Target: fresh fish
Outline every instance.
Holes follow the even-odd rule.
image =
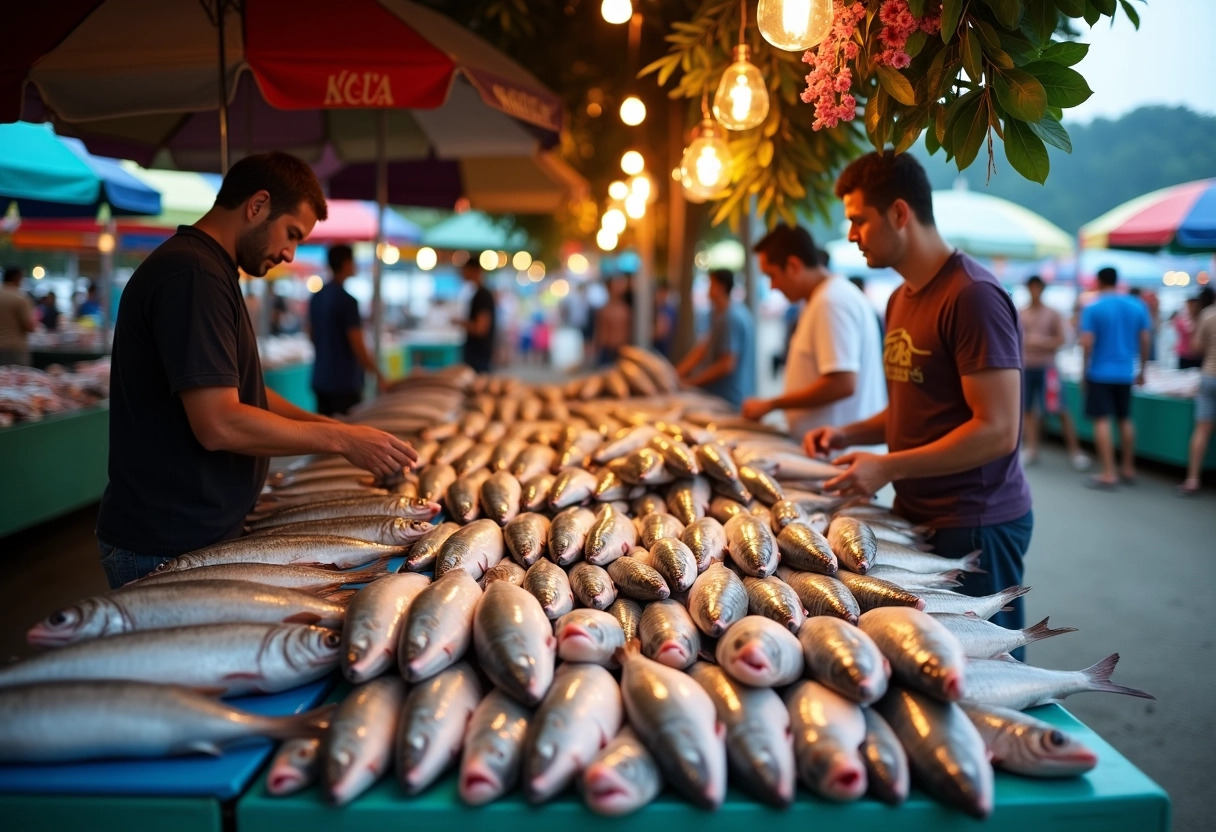
[[[870,705],[885,694],[891,673],[890,663],[870,636],[856,626],[833,616],[815,616],[808,619],[798,634],[805,661],[807,676],[849,699],[862,705]]]
[[[573,609],[574,598],[569,578],[564,570],[547,560],[542,559],[535,562],[527,571],[521,587],[531,593],[541,604],[546,616],[551,620],[555,620]]]
[[[624,633],[618,620],[607,612],[593,609],[577,609],[565,614],[555,622],[554,630],[557,641],[556,651],[559,658],[567,662],[579,662],[595,664],[606,667],[615,667],[615,650],[625,644]]]
[[[809,526],[797,521],[786,525],[776,537],[782,563],[792,569],[807,572],[813,572],[836,577],[839,570],[839,562],[826,537]]]
[[[710,478],[729,485],[740,484],[739,470],[733,458],[728,450],[717,442],[707,442],[696,445],[695,452],[700,469]]]
[[[507,471],[497,471],[489,476],[481,485],[480,494],[480,503],[483,514],[503,527],[519,514],[522,495],[522,488],[518,480]]]
[[[917,594],[909,591],[889,581],[867,575],[856,574],[847,570],[840,570],[836,577],[846,586],[857,601],[863,613],[874,608],[888,606],[903,606],[921,609],[925,608],[925,601]]]
[[[747,615],[748,605],[747,593],[741,581],[735,574],[720,563],[712,565],[696,579],[689,593],[688,607],[694,621],[702,632],[711,637],[721,636],[729,626]]]
[[[762,578],[774,573],[778,565],[779,557],[778,545],[768,525],[752,515],[740,514],[727,521],[725,528],[728,544],[728,552],[734,562],[744,574]]]
[[[874,708],[866,707],[862,712],[865,720],[866,736],[860,749],[866,768],[868,792],[882,802],[895,807],[907,800],[910,788],[910,767],[907,754],[893,730]]]
[[[630,345],[623,345],[619,350],[620,357],[625,361],[634,363],[648,374],[659,389],[669,392],[678,390],[680,386],[678,375],[673,365],[662,357],[643,348]]]
[[[855,624],[861,613],[859,605],[847,588],[836,578],[816,573],[796,571],[781,565],[777,571],[777,576],[791,587],[798,596],[807,612],[808,617],[826,615],[833,616]]]
[[[1021,586],[1013,586],[991,595],[974,597],[951,591],[928,589],[922,590],[917,594],[925,601],[924,612],[939,614],[943,613],[964,615],[972,614],[982,619],[987,620],[1003,609],[1014,600],[1030,592],[1031,587]]]
[[[268,793],[275,796],[283,796],[295,793],[311,786],[319,779],[321,772],[321,760],[320,749],[322,741],[320,737],[296,737],[283,742],[271,762],[266,779],[266,788]]]
[[[712,492],[707,481],[703,476],[685,480],[679,480],[670,486],[666,495],[666,504],[671,514],[687,527],[709,514],[712,497]]]
[[[750,794],[770,805],[780,808],[788,807],[793,801],[795,785],[795,767],[789,713],[780,697],[770,689],[749,687],[734,680],[718,666],[699,661],[687,672],[709,695],[714,704],[718,720],[724,725],[727,756],[732,777]]]
[[[547,508],[549,494],[556,479],[555,475],[545,472],[522,482],[522,489],[520,505],[522,511],[535,512]]]
[[[556,643],[550,622],[537,599],[525,590],[504,582],[495,582],[487,588],[476,610],[473,627],[476,652],[482,670],[495,685],[524,705],[535,706],[542,700],[553,679]]]
[[[634,486],[620,478],[612,467],[603,467],[596,475],[596,484],[593,495],[596,500],[603,502],[627,498],[632,491]]]
[[[665,468],[674,476],[679,478],[696,476],[700,471],[695,453],[685,443],[660,433],[651,440],[651,446],[659,452],[663,460]]]
[[[590,457],[599,449],[602,443],[602,438],[597,431],[586,428],[581,428],[573,435],[568,438],[558,450],[558,465],[562,468],[573,466],[583,466],[590,461]]]
[[[550,525],[548,543],[549,557],[560,566],[567,566],[582,558],[588,535],[596,520],[596,514],[582,507],[570,507],[557,514]]]
[[[956,636],[961,643],[968,658],[986,659],[996,657],[1039,640],[1070,632],[1075,632],[1076,628],[1069,627],[1054,629],[1049,628],[1047,618],[1028,628],[1017,630],[1010,630],[972,615],[938,614],[933,617]]]
[[[636,522],[642,546],[647,549],[652,549],[656,541],[663,538],[679,538],[685,530],[684,524],[671,514],[663,513],[653,513],[642,517]]]
[[[1098,762],[1097,754],[1055,726],[1021,712],[999,707],[962,703],[960,707],[976,727],[990,753],[994,767],[1025,776],[1036,777],[1063,777],[1076,776],[1092,770]]]
[[[964,572],[983,572],[979,565],[980,552],[978,550],[960,558],[949,558],[928,552],[920,551],[881,540],[876,541],[876,564],[893,567],[919,573],[938,573],[953,570],[960,570]]]
[[[778,501],[771,506],[770,513],[773,534],[779,534],[784,528],[792,523],[800,523],[804,525],[809,521],[809,515],[798,503],[786,499]]]
[[[929,695],[896,687],[874,706],[895,733],[907,753],[913,777],[930,796],[980,819],[986,818],[993,809],[994,778],[984,741],[976,728],[957,704],[943,702]]]
[[[302,591],[262,585],[245,581],[206,580],[155,584],[135,584],[108,594],[90,597],[55,612],[28,631],[27,640],[32,646],[55,647],[117,634],[207,624],[241,623],[260,624],[298,623],[340,628],[346,615],[346,607]]]
[[[721,805],[725,797],[726,779],[725,728],[717,718],[713,701],[701,686],[685,673],[650,660],[641,654],[639,642],[630,641],[619,652],[618,659],[622,665],[621,692],[629,722],[654,756],[667,782],[684,797],[701,808],[714,809]]]
[[[684,670],[696,662],[700,649],[700,636],[696,626],[687,610],[678,602],[668,599],[648,604],[642,612],[638,633],[643,654],[648,658],[679,670]]]
[[[697,558],[688,546],[676,537],[661,537],[649,547],[652,566],[664,579],[673,592],[683,592],[689,590],[699,573]]]
[[[542,803],[555,796],[580,774],[619,731],[623,716],[620,690],[611,674],[602,667],[592,664],[563,664],[555,673],[553,683],[530,723],[524,754],[524,791],[530,803]]]
[[[790,684],[802,676],[804,667],[803,652],[799,639],[786,628],[766,617],[750,615],[731,625],[717,643],[715,654],[718,665],[735,680],[754,687],[779,687]]]
[[[631,506],[634,517],[640,520],[645,518],[652,514],[670,514],[665,498],[648,491],[635,500]],[[680,483],[671,485],[672,489],[676,488]],[[601,469],[606,471],[611,469]]]
[[[0,688],[0,763],[48,763],[111,758],[154,758],[196,753],[219,755],[221,745],[260,736],[283,740],[299,737],[320,737],[327,725],[332,708],[326,707],[291,716],[271,717],[239,710],[219,700],[183,686],[143,682],[141,681],[60,681]]]
[[[234,563],[202,567],[172,572],[153,573],[127,585],[123,589],[175,583],[211,580],[244,581],[271,586],[275,586],[318,594],[331,592],[346,584],[356,584],[374,580],[388,573],[382,563],[362,570],[342,571],[302,566],[247,563]]]
[[[671,590],[661,574],[640,559],[626,555],[609,562],[606,569],[619,593],[636,600],[646,602],[664,599],[670,596]]]
[[[855,518],[838,516],[832,520],[828,530],[827,537],[832,550],[844,568],[857,574],[865,574],[875,562],[877,546],[873,533],[867,525]]]
[[[867,577],[877,578],[894,584],[914,594],[918,594],[921,589],[951,589],[961,585],[959,577],[963,574],[957,570],[951,570],[939,573],[917,573],[880,564],[872,567],[866,574]]]
[[[794,741],[794,749],[799,779],[807,788],[819,795],[833,801],[853,801],[866,792],[866,769],[859,750],[867,732],[861,707],[817,682],[803,681],[790,688],[785,695]]]
[[[525,569],[529,568],[547,553],[550,527],[550,519],[544,515],[532,512],[526,512],[509,521],[503,529],[503,537],[507,552],[513,560]]]
[[[656,437],[659,436],[659,431],[651,425],[644,425],[637,427],[631,428],[619,435],[600,447],[593,457],[595,462],[604,464],[614,460],[623,458],[643,448]]]
[[[748,513],[746,506],[733,498],[719,495],[713,497],[708,507],[707,514],[721,523],[725,523],[735,515]]]
[[[461,799],[468,805],[479,806],[494,801],[512,789],[518,781],[522,765],[524,744],[531,716],[530,711],[500,690],[494,689],[481,701],[470,718],[464,737],[458,788]]]
[[[453,570],[467,571],[475,580],[479,580],[489,568],[500,562],[503,558],[505,547],[503,533],[497,522],[490,519],[480,519],[472,522],[460,529],[445,541],[438,554],[435,567],[435,574],[437,578]]]
[[[351,538],[397,547],[409,546],[433,529],[432,524],[424,520],[403,518],[398,516],[380,515],[367,515],[303,521],[265,527],[251,533],[249,537],[269,535],[328,535]]]
[[[496,565],[487,570],[482,579],[481,584],[483,589],[495,581],[504,581],[521,587],[528,571],[513,561],[505,559]]]
[[[419,493],[425,499],[436,502],[444,496],[449,488],[457,480],[457,473],[452,465],[433,462],[419,472]]]
[[[703,572],[714,562],[720,563],[724,560],[728,544],[725,529],[719,521],[711,517],[705,517],[697,520],[687,527],[681,537],[682,542],[690,549],[696,559],[698,572]]]
[[[809,457],[799,452],[758,449],[736,452],[736,460],[741,466],[746,466],[765,473],[778,480],[787,481],[820,482],[839,476],[841,470],[829,462]]]
[[[474,612],[482,595],[481,588],[468,572],[455,570],[439,578],[416,595],[408,611],[398,646],[398,663],[401,674],[406,680],[416,683],[433,676],[460,659],[471,644]]]
[[[481,442],[494,444],[497,452],[498,445],[506,438],[508,427],[504,422],[494,420],[488,423],[478,438]],[[495,458],[491,457],[491,466]],[[491,470],[502,470],[496,468]]]
[[[357,684],[373,679],[397,663],[397,652],[401,633],[409,608],[418,594],[430,584],[430,579],[422,575],[407,573],[389,575],[375,581],[355,594],[350,601],[342,634],[342,671],[349,682]]]
[[[656,450],[647,446],[634,451],[614,465],[617,475],[625,482],[636,485],[652,485],[670,482],[673,478],[672,474],[665,468],[662,455]]]
[[[393,753],[393,744],[407,691],[406,681],[395,675],[385,675],[357,686],[343,700],[333,715],[325,743],[325,794],[334,805],[344,806],[371,787],[388,769]]]
[[[745,488],[765,505],[770,507],[784,498],[784,492],[780,483],[768,474],[758,470],[748,465],[740,465],[739,470],[739,480]]]
[[[399,781],[407,794],[417,794],[427,788],[454,762],[459,758],[467,725],[481,699],[482,690],[476,673],[465,662],[460,662],[411,689],[401,709],[396,738],[396,770]],[[501,582],[492,586],[510,586]]]
[[[627,515],[610,504],[603,504],[599,510],[587,534],[583,550],[586,560],[594,565],[606,566],[616,559],[626,554],[637,542],[637,530]]]
[[[932,616],[910,607],[881,607],[863,614],[857,624],[877,645],[890,662],[892,677],[898,683],[945,701],[958,701],[967,691],[967,661],[963,647],[956,637]]]
[[[606,609],[620,624],[624,633],[626,643],[639,637],[640,621],[642,614],[642,608],[638,603],[628,598],[619,597]]]
[[[510,471],[519,481],[525,481],[539,474],[551,471],[557,459],[557,451],[548,445],[533,443],[524,449],[511,467]]]
[[[583,772],[582,789],[587,807],[597,814],[609,817],[621,816],[640,809],[654,800],[662,789],[662,781],[658,766],[652,755],[630,727],[626,725],[612,742],[606,746]]]
[[[652,396],[659,393],[659,389],[652,377],[638,365],[629,361],[618,361],[616,367],[625,379],[631,392],[639,396]]]
[[[476,470],[489,467],[489,463],[496,447],[488,443],[477,442],[452,463],[457,475],[461,476]]]
[[[500,440],[493,449],[486,466],[493,472],[502,471],[508,471],[529,443],[524,440],[516,438],[508,438]]]
[[[444,522],[435,526],[416,542],[410,549],[401,567],[402,571],[419,572],[434,572],[436,559],[445,542],[462,526],[453,522]]]
[[[280,536],[267,535],[233,539],[187,553],[161,564],[156,570],[157,574],[222,564],[241,563],[259,563],[279,565],[325,565],[341,569],[387,559],[401,552],[403,547],[378,544],[350,538],[327,535],[302,535]]]
[[[334,630],[298,624],[210,624],[121,634],[68,645],[0,668],[0,688],[24,684],[73,680],[124,680],[178,684],[228,695],[277,692],[311,682],[337,668],[339,662],[340,634]]]
[[[472,438],[462,433],[457,434],[441,441],[432,460],[432,464],[452,464],[474,446],[475,442]]]
[[[748,596],[748,611],[750,615],[764,616],[776,622],[797,635],[805,620],[805,613],[801,602],[794,590],[777,576],[773,575],[765,578],[755,578],[747,575],[742,579]]]
[[[579,562],[569,571],[569,578],[575,598],[583,605],[597,610],[606,610],[616,599],[616,589],[608,572],[601,567],[583,562]]]
[[[459,478],[448,487],[444,497],[444,502],[451,518],[459,523],[469,523],[481,516],[480,488],[490,476],[490,472],[483,468],[471,472]]]
[[[1115,652],[1091,667],[1078,671],[1062,671],[1036,667],[1013,660],[971,659],[966,666],[966,701],[976,703],[1022,710],[1062,699],[1075,693],[1092,691],[1117,693],[1147,699],[1156,699],[1153,695],[1140,690],[1115,684],[1110,680],[1120,655]]]
[[[548,507],[553,512],[572,505],[585,504],[596,494],[597,476],[582,468],[574,467],[561,468],[556,477],[549,494]]]
[[[476,411],[470,411],[465,414],[461,420],[460,427],[460,431],[471,438],[478,438],[490,421],[488,415],[482,412]]]

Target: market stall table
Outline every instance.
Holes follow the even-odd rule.
[[[276,392],[290,403],[309,411],[316,411],[316,399],[311,387],[312,362],[296,363],[264,368],[263,376],[266,387]]]
[[[645,809],[622,819],[601,818],[588,811],[573,792],[540,807],[529,806],[519,793],[481,808],[469,808],[458,800],[455,774],[451,773],[419,797],[406,797],[391,774],[353,803],[339,809],[326,803],[316,787],[286,798],[269,796],[263,775],[236,804],[236,819],[238,832],[381,832],[386,829],[408,829],[412,832],[449,832],[453,829],[486,827],[507,832],[560,832],[628,829],[632,832],[669,832],[673,829],[694,827],[700,832],[736,832],[762,824],[776,832],[793,832],[815,828],[867,832],[889,832],[895,823],[901,831],[982,829],[988,832],[1164,832],[1170,828],[1170,801],[1165,792],[1099,736],[1058,705],[1034,710],[1034,715],[1063,728],[1099,755],[1099,767],[1083,777],[1061,780],[1037,780],[998,773],[996,779],[996,808],[991,817],[981,822],[935,802],[916,791],[903,807],[893,808],[869,799],[847,804],[830,803],[801,792],[791,810],[771,809],[732,789],[724,806],[716,812],[702,811],[666,792]]]

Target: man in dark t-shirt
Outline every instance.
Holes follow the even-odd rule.
[[[843,199],[850,240],[857,243],[871,268],[893,267],[906,281],[888,301],[884,355],[889,407],[870,419],[845,426],[819,428],[806,435],[807,452],[823,453],[853,445],[888,443],[889,454],[849,453],[835,460],[847,470],[824,486],[846,494],[870,496],[891,481],[896,491],[895,511],[915,522],[933,528],[935,553],[952,558],[980,549],[982,573],[967,573],[961,591],[973,596],[989,594],[1020,583],[1033,525],[1030,493],[1020,462],[1022,344],[1016,309],[1000,283],[976,261],[945,244],[934,223],[930,185],[921,165],[909,154],[869,154],[851,163],[839,177],[835,192]],[[1004,627],[1022,627],[1021,600],[992,620]]]
[[[309,312],[310,334],[316,352],[312,374],[312,386],[317,403],[317,412],[326,416],[344,414],[362,400],[365,369],[380,381],[381,377],[374,361],[367,351],[357,302],[344,288],[344,281],[355,273],[353,250],[349,245],[339,244],[329,247],[328,262],[332,277],[311,299]]]
[[[462,277],[476,288],[471,300],[467,318],[454,322],[466,330],[466,339],[463,348],[463,362],[480,373],[490,372],[492,361],[496,323],[496,313],[493,295],[484,285],[483,272],[478,262],[471,259],[461,267]]]
[[[124,291],[115,329],[111,373],[109,479],[99,510],[97,534],[108,582],[115,588],[149,573],[171,557],[240,535],[245,517],[263,486],[270,456],[334,452],[379,476],[391,475],[417,459],[412,447],[392,435],[365,426],[345,425],[296,407],[264,387],[255,336],[240,289],[238,267],[251,276],[262,276],[274,265],[292,260],[297,246],[326,215],[326,202],[314,174],[304,163],[285,153],[246,156],[227,173],[212,209],[193,226],[183,226],[138,267]]]

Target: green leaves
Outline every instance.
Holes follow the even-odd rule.
[[[1004,124],[1004,144],[1006,157],[1014,169],[1025,178],[1041,183],[1045,182],[1050,169],[1050,164],[1045,144],[1026,122],[1010,117]]]
[[[875,70],[883,90],[894,99],[902,104],[912,106],[916,105],[916,95],[912,85],[904,75],[894,68],[884,65],[877,65]]]
[[[1031,122],[1027,124],[1033,132],[1046,143],[1054,146],[1068,153],[1072,153],[1072,144],[1071,139],[1067,131],[1057,119],[1049,115],[1038,122]]]
[[[986,91],[974,90],[956,101],[949,109],[947,120],[946,134],[950,141],[949,145],[942,144],[948,151],[953,153],[959,170],[963,170],[975,160],[989,128],[989,111]]]
[[[943,0],[942,6],[941,27],[940,33],[943,43],[948,43],[956,33],[960,16],[965,4],[964,0]]]
[[[1079,18],[1083,16],[1085,12],[1086,4],[1085,0],[1055,0],[1056,7],[1065,15],[1072,18]]]
[[[1130,0],[1119,0],[1120,4],[1124,11],[1137,30],[1139,27],[1140,21],[1139,14],[1133,6],[1131,5]]]
[[[1041,60],[1025,65],[1022,69],[1036,78],[1045,89],[1049,106],[1074,107],[1084,102],[1093,94],[1083,76],[1069,67],[1050,61]]]
[[[1047,103],[1047,93],[1041,82],[1028,72],[1016,69],[997,71],[993,84],[998,100],[1006,112],[1015,118],[1029,122],[1037,122],[1045,116]]]
[[[1024,12],[1022,0],[984,0],[986,5],[991,8],[999,23],[1006,29],[1016,29]]]
[[[1089,51],[1090,45],[1083,43],[1065,41],[1065,42],[1054,43],[1043,49],[1039,59],[1053,62],[1066,66],[1072,66],[1080,62]]]

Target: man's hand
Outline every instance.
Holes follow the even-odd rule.
[[[841,466],[847,466],[846,470],[840,475],[823,483],[824,493],[838,493],[842,495],[870,497],[891,481],[887,458],[883,455],[861,452],[855,452],[840,456],[832,463]]]
[[[757,398],[751,398],[743,401],[741,408],[741,413],[744,418],[751,420],[759,420],[772,411],[771,401]]]
[[[827,457],[831,451],[844,449],[847,445],[846,437],[840,429],[830,426],[821,426],[806,433],[804,437],[804,448],[808,456],[817,457]]]
[[[417,459],[417,453],[409,444],[391,434],[368,426],[358,425],[346,425],[342,427],[344,447],[340,454],[353,464],[366,470],[379,477],[387,477],[400,471],[404,468],[411,468]]]

